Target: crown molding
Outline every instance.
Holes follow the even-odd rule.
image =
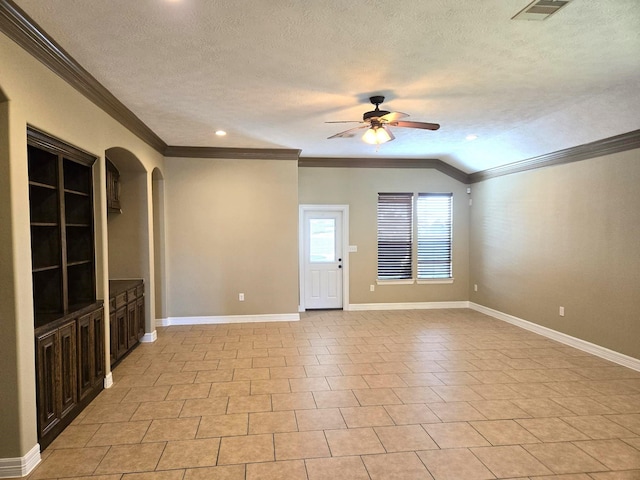
[[[46,33],[39,26],[34,20],[10,0],[0,0],[0,30],[20,46],[103,110],[149,145],[162,154],[166,147],[166,143],[158,136],[131,111],[112,94]]]
[[[246,148],[199,147],[189,146],[167,146],[164,152],[164,157],[199,158],[241,159],[252,160],[298,160],[301,151],[297,149]]]
[[[27,129],[28,144],[32,145],[56,154],[62,154],[67,158],[75,160],[87,166],[91,166],[96,162],[97,157],[90,153],[52,136],[28,124]]]
[[[322,167],[345,168],[430,168],[441,172],[463,183],[467,184],[469,175],[466,173],[438,159],[389,158],[340,158],[318,157],[304,157],[299,159],[298,167]]]
[[[575,162],[603,156],[629,150],[640,148],[640,130],[635,130],[630,132],[569,148],[519,161],[502,166],[473,173],[469,175],[470,183],[477,183],[489,179],[501,176],[552,166]]]

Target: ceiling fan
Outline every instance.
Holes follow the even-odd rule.
[[[373,96],[368,99],[375,106],[374,110],[364,113],[362,121],[332,121],[324,123],[361,123],[365,125],[355,127],[328,137],[328,139],[337,138],[346,138],[353,137],[357,130],[367,129],[362,138],[366,143],[375,144],[383,144],[396,138],[388,128],[389,126],[407,128],[413,128],[431,130],[438,130],[441,126],[435,123],[431,123],[399,120],[410,115],[399,112],[391,112],[379,109],[379,105],[384,102],[384,96]]]

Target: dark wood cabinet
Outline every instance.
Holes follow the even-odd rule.
[[[27,131],[28,141],[29,205],[31,233],[33,296],[36,328],[95,302],[95,250],[93,216],[93,183],[92,168],[96,158],[76,148],[29,127]]]
[[[113,299],[110,299],[110,316],[109,320],[110,342],[110,365],[114,365],[118,358],[117,353],[117,331],[116,318],[115,303]]]
[[[104,355],[104,311],[101,300],[96,302],[94,221],[93,214],[93,168],[96,158],[83,151],[28,126],[27,135],[32,265],[34,320],[36,351],[36,377],[39,443],[43,449],[60,433],[103,388],[105,362]]]
[[[134,279],[132,280],[111,280],[109,284],[111,313],[110,318],[111,353],[111,363],[112,367],[136,346],[138,345],[145,332],[144,284],[142,279]]]
[[[116,331],[111,333],[114,333],[117,340],[117,346],[116,351],[117,359],[120,359],[128,350],[128,329],[127,310],[126,306],[116,310]]]
[[[58,397],[58,387],[59,383],[58,379],[61,369],[59,368],[60,352],[59,331],[53,330],[36,338],[37,373],[37,383],[38,424],[40,434],[47,434],[60,420],[60,416],[61,406]]]
[[[35,329],[38,426],[39,443],[44,449],[70,423],[103,388],[104,374],[104,309],[101,302],[96,303]]]
[[[77,387],[77,364],[76,321],[73,320],[66,323],[58,329],[59,353],[59,362],[57,366],[59,370],[57,377],[59,378],[60,419],[63,419],[69,415],[77,404],[79,397]]]
[[[127,308],[128,330],[128,345],[135,345],[138,341],[138,329],[137,308],[137,304],[136,300],[132,300],[134,301],[128,303]]]
[[[78,318],[77,333],[78,370],[79,394],[81,400],[90,395],[93,389],[100,386],[104,378],[104,338],[103,309],[90,312]]]
[[[93,352],[92,376],[94,389],[98,390],[102,390],[104,386],[105,370],[105,322],[104,307],[92,314],[93,336]]]
[[[143,292],[143,287],[137,287],[141,290],[137,292],[136,308],[136,312],[137,330],[138,328],[137,336],[139,341],[145,334],[145,306]]]
[[[107,209],[108,213],[121,213],[120,194],[120,174],[116,166],[107,158],[106,161],[106,178],[107,182],[106,186],[107,198]]]

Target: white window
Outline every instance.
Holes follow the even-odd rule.
[[[309,219],[309,220],[309,261],[319,263],[331,263],[335,262],[335,218],[323,219]]]
[[[377,214],[378,228],[378,280],[386,281],[412,281],[448,280],[452,279],[452,193],[419,193],[416,198],[413,193],[379,193]],[[416,201],[414,217],[414,197]]]
[[[417,279],[444,279],[452,277],[452,193],[438,194],[425,193],[417,196],[417,235],[418,239],[417,256]]]
[[[412,279],[412,255],[413,245],[412,216],[413,193],[379,193],[377,214],[378,224],[378,279],[383,280]]]

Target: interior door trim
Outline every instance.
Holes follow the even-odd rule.
[[[301,204],[299,207],[299,305],[299,312],[306,312],[305,301],[304,243],[304,216],[306,212],[319,211],[338,211],[342,213],[342,250],[343,254],[342,269],[343,273],[342,286],[342,296],[343,310],[349,310],[349,267],[350,263],[349,258],[349,205],[327,205]]]

